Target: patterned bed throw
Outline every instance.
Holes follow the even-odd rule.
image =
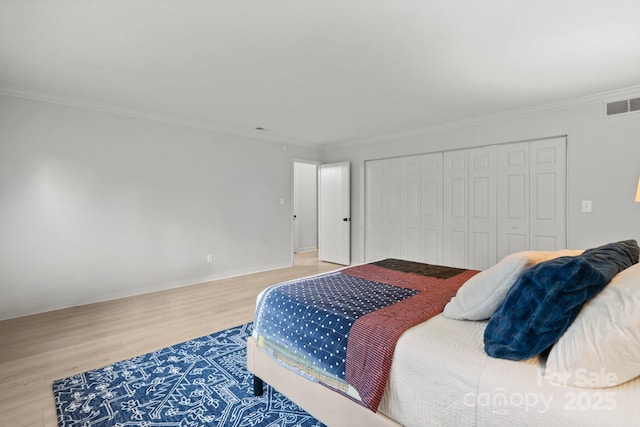
[[[295,362],[296,367],[335,388],[335,382],[344,381],[357,390],[362,404],[376,411],[387,381],[396,342],[405,330],[422,322],[441,312],[446,304],[464,282],[478,272],[474,271],[391,259],[378,262],[349,268],[338,271],[276,285],[266,290],[258,303],[254,325],[259,344],[266,342],[279,353],[286,355],[288,360]]]

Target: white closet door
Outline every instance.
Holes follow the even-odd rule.
[[[420,260],[427,263],[436,264],[443,264],[443,153],[435,153],[421,156],[422,169],[421,190],[421,230],[421,249]]]
[[[468,240],[468,149],[444,152],[444,232],[443,236],[444,246],[444,256],[443,261],[445,265],[463,268],[467,267]]]
[[[367,223],[366,246],[366,258],[368,262],[385,258],[398,258],[419,261],[421,254],[421,167],[421,156],[413,156],[400,158],[370,161],[366,162],[366,219]]]
[[[498,148],[498,241],[498,260],[510,253],[526,250],[558,250],[566,247],[566,137],[557,138],[520,143],[507,144]]]
[[[371,261],[388,257],[392,257],[465,268],[486,269],[510,253],[527,250],[554,250],[566,247],[566,137],[453,151],[366,162],[366,260]]]
[[[467,268],[482,270],[488,268],[496,263],[496,238],[497,234],[496,225],[496,146],[469,149],[469,240]]]
[[[398,158],[394,159],[387,159],[383,161],[383,235],[384,258],[402,258],[402,242],[403,212],[404,198],[403,194],[404,184],[402,175],[402,159]]]
[[[404,206],[403,231],[402,235],[403,239],[403,258],[412,261],[420,261],[421,223],[421,159],[418,155],[402,158],[402,168],[405,185],[404,192]]]
[[[529,142],[500,145],[497,149],[497,231],[498,235],[497,244],[497,260],[501,259],[508,254],[529,249]]]
[[[376,261],[384,258],[385,254],[383,243],[383,160],[366,161],[366,164],[366,232],[366,262]]]
[[[558,138],[531,142],[530,151],[530,186],[531,190],[530,249],[535,250],[554,250],[566,248],[566,138]]]

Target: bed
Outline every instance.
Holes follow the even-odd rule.
[[[493,267],[482,272],[396,260],[385,260],[272,286],[259,296],[253,334],[247,343],[247,367],[254,375],[254,392],[261,393],[262,380],[291,399],[328,426],[581,425],[636,425],[640,412],[640,271],[636,241],[622,241],[583,251],[523,252],[509,255]],[[374,289],[372,293],[358,294],[358,300],[384,300],[353,315],[345,316],[352,329],[342,335],[368,349],[350,350],[349,342],[328,351],[336,356],[327,363],[336,367],[327,370],[317,361],[313,361],[299,338],[290,338],[309,327],[304,316],[273,312],[286,306],[301,314],[304,306],[318,313],[318,304],[308,302],[308,289],[324,282],[331,283],[328,294],[339,293],[323,311],[347,313],[341,305],[345,280],[354,288]],[[331,312],[318,323],[337,321]],[[530,329],[514,335],[513,327]],[[502,343],[504,336],[519,337]],[[378,381],[373,386],[357,382]],[[278,302],[266,309],[270,299]],[[419,311],[417,317],[406,313]]]

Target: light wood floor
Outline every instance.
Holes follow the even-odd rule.
[[[170,290],[2,321],[0,321],[0,426],[57,427],[57,421],[52,386],[52,381],[96,368],[251,321],[258,293],[270,284],[336,269],[341,266],[317,261],[317,252],[296,254],[294,267],[211,282]]]

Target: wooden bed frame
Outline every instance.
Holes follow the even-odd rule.
[[[401,425],[380,413],[376,413],[361,405],[318,383],[309,380],[283,367],[260,349],[257,345],[254,338],[250,337],[247,341],[247,366],[249,371],[254,374],[254,392],[260,395],[262,381],[267,383],[311,414],[320,421],[330,427],[401,427]]]

